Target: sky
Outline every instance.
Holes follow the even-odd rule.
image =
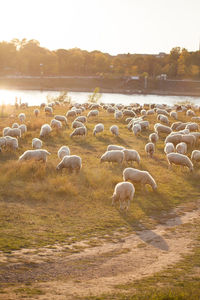
[[[21,39],[23,38],[39,40],[41,46],[53,50],[62,48],[67,49],[76,47],[89,51],[98,50],[115,55],[121,53],[144,53],[155,54],[161,52],[169,53],[172,48],[178,46],[183,47],[191,51],[199,50],[200,34],[200,0],[0,0],[0,41],[9,41],[15,38]]]

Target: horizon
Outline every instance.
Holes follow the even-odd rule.
[[[151,3],[147,0],[124,0],[123,3],[119,0],[87,0],[83,1],[77,0],[72,1],[58,0],[55,5],[55,1],[23,0],[16,1],[8,0],[2,5],[4,13],[1,17],[0,22],[0,27],[5,29],[0,32],[0,40],[5,41],[10,41],[15,38],[21,39],[26,38],[29,40],[34,38],[39,41],[41,46],[50,50],[79,48],[90,52],[97,50],[112,55],[132,53],[133,54],[150,54],[154,55],[162,52],[169,53],[172,48],[176,47],[185,48],[190,52],[199,50],[200,34],[200,20],[198,16],[200,9],[200,1],[196,0],[187,1],[175,0],[176,1],[155,0]]]

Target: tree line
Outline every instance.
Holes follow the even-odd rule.
[[[200,51],[190,52],[184,48],[176,47],[171,50],[169,54],[161,53],[159,55],[137,54],[119,54],[115,56],[99,51],[95,51],[89,52],[78,48],[68,49],[60,49],[52,51],[40,46],[40,43],[36,40],[18,39],[14,39],[9,42],[4,41],[0,42],[0,75],[30,75],[34,76],[39,75],[92,75],[100,75],[111,78],[117,76],[147,76],[154,78],[162,74],[166,74],[170,78],[191,78],[196,79],[200,78]]]

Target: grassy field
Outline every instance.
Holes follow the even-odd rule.
[[[173,167],[173,171],[168,169],[166,158],[163,152],[163,145],[164,135],[158,142],[154,158],[148,158],[144,150],[144,146],[148,139],[148,135],[153,131],[153,125],[156,121],[155,115],[147,117],[151,125],[149,130],[142,132],[141,136],[137,138],[127,130],[125,121],[115,121],[113,115],[101,111],[99,117],[92,118],[87,122],[88,134],[85,138],[76,137],[70,140],[71,128],[66,128],[58,132],[54,129],[48,138],[43,139],[43,148],[51,152],[46,165],[40,162],[30,162],[18,163],[18,157],[26,150],[31,148],[32,138],[39,137],[40,128],[43,123],[50,123],[51,117],[47,117],[42,111],[37,119],[33,114],[34,107],[16,110],[13,106],[9,106],[0,113],[0,130],[7,126],[11,126],[13,122],[18,122],[17,116],[22,110],[26,115],[27,132],[19,141],[19,149],[15,152],[11,150],[3,150],[0,154],[1,171],[0,176],[0,250],[7,251],[23,248],[36,247],[52,244],[58,242],[69,241],[69,243],[94,236],[102,236],[124,227],[128,230],[133,230],[142,221],[150,228],[160,220],[162,213],[170,210],[179,204],[197,199],[200,195],[199,185],[200,171],[197,166],[193,175],[186,170],[182,171],[179,167]],[[130,209],[126,215],[120,213],[119,209],[111,206],[111,197],[116,184],[122,180],[122,173],[127,164],[121,166],[117,164],[109,165],[105,163],[100,165],[100,157],[106,150],[108,144],[118,144],[138,151],[141,156],[141,164],[139,168],[150,172],[158,184],[158,192],[153,192],[149,186],[148,192],[142,191],[140,187],[136,185],[136,193]],[[56,166],[59,162],[57,152],[61,145],[68,145],[72,153],[81,156],[83,164],[82,169],[79,174],[70,174],[64,169],[62,174],[56,172]],[[105,124],[105,131],[94,137],[92,131],[95,124],[101,122]],[[112,136],[108,128],[115,123],[119,126],[120,132],[119,138]],[[67,107],[55,107],[54,114],[65,114],[68,109]],[[186,120],[185,116],[180,114],[180,120]],[[72,120],[68,120],[70,126]]]

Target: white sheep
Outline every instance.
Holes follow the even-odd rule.
[[[158,114],[157,119],[158,120],[163,123],[169,125],[169,120],[167,116],[166,115]]]
[[[19,128],[19,124],[17,123],[13,123],[12,126],[12,128]]]
[[[196,142],[196,137],[194,135],[188,134],[184,134],[186,135],[182,135],[182,142],[184,142],[189,146],[194,146]]]
[[[104,125],[101,123],[97,124],[96,124],[93,130],[93,135],[96,136],[96,134],[104,131]]]
[[[87,118],[84,116],[79,116],[73,121],[77,121],[82,123],[86,123],[87,122]]]
[[[21,134],[25,134],[23,133],[27,132],[27,126],[25,124],[21,124],[18,128],[21,130]]]
[[[49,106],[46,106],[44,110],[46,114],[53,115],[53,108]],[[49,103],[49,105],[50,105],[50,104]]]
[[[124,159],[124,153],[122,151],[118,150],[109,150],[111,151],[106,151],[101,157],[100,161],[101,163],[104,162],[113,162],[122,163]]]
[[[141,115],[146,116],[147,115],[147,111],[144,109],[141,110]]]
[[[63,146],[58,150],[58,154],[57,152],[58,156],[58,158],[62,160],[64,156],[67,156],[65,155],[69,156],[70,154],[70,150],[68,146]]]
[[[50,123],[51,128],[53,128],[58,129],[56,130],[62,129],[62,122],[58,120],[54,119],[52,119]]]
[[[126,149],[122,146],[114,145],[108,145],[107,147],[107,151],[116,150],[123,150]]]
[[[195,116],[195,112],[192,110],[190,109],[186,111],[186,115],[189,116]]]
[[[169,142],[167,142],[164,149],[164,152],[167,154],[174,152],[175,152],[175,148],[173,143]]]
[[[51,155],[50,154],[47,150],[41,149],[38,149],[34,150],[28,150],[23,153],[19,158],[19,161],[21,161],[33,159],[37,161],[43,160],[41,161],[46,162],[47,160],[47,155]]]
[[[160,133],[169,134],[172,132],[172,129],[169,127],[159,123],[157,123],[154,125],[154,129],[157,134],[160,135]]]
[[[26,117],[27,116],[23,113],[20,113],[18,116],[19,119],[21,123],[25,121]]]
[[[135,189],[132,183],[128,182],[119,182],[115,187],[114,192],[112,196],[112,205],[113,205],[117,202],[121,203],[120,204],[120,209],[124,209],[128,210],[128,209],[133,198],[135,193]]]
[[[132,130],[135,136],[138,136],[142,129],[140,124],[135,124],[132,126]]]
[[[69,169],[72,173],[73,170],[77,170],[75,171],[79,172],[82,166],[82,162],[81,157],[80,157],[76,155],[67,155],[63,157],[61,162],[57,165],[56,170],[63,170],[61,169],[65,168]]]
[[[193,171],[193,165],[190,159],[185,155],[178,153],[171,153],[167,154],[167,160],[170,168],[172,165],[172,163],[176,165],[184,166],[188,167],[190,171]]]
[[[148,155],[151,157],[153,157],[153,155],[155,151],[155,147],[154,143],[150,142],[146,144],[145,147],[145,151],[147,154]]]
[[[6,146],[6,137],[0,137],[0,148],[4,146]]]
[[[180,143],[176,145],[176,149],[177,153],[184,154],[188,153],[187,152],[187,144],[183,142]]]
[[[184,123],[181,122],[180,121],[172,123],[171,128],[173,131],[177,129],[176,128],[180,125]]]
[[[32,141],[32,148],[37,149],[41,149],[42,147],[42,141],[41,140],[37,138],[33,138]]]
[[[99,115],[99,111],[97,110],[92,110],[88,112],[87,117],[90,118],[88,117],[98,116]]]
[[[123,111],[123,116],[127,116],[134,117],[136,116],[135,112],[131,110],[126,109],[124,110]]]
[[[171,111],[170,113],[170,117],[176,120],[178,119],[178,115],[176,111]]]
[[[181,142],[182,140],[182,134],[176,133],[178,134],[175,134],[171,135],[171,134],[167,136],[165,140],[165,144],[168,143],[173,143],[175,145]]]
[[[158,134],[156,133],[151,133],[149,136],[149,141],[152,143],[156,144],[159,138]]]
[[[199,125],[197,123],[193,122],[194,123],[188,123],[185,128],[186,129],[188,129],[190,131],[199,131]]]
[[[86,136],[87,132],[87,130],[85,126],[77,128],[70,134],[71,139],[73,136]]]
[[[123,180],[126,181],[130,180],[133,183],[140,183],[143,188],[145,189],[145,186],[146,184],[151,185],[151,186],[154,191],[157,190],[157,185],[154,179],[150,174],[148,171],[142,171],[137,169],[131,168],[125,168],[123,172]]]
[[[8,146],[15,150],[18,148],[18,142],[17,138],[9,136],[5,136],[6,142],[6,146]]]
[[[6,127],[8,128],[4,128],[3,132],[3,136],[20,137],[21,137],[21,130],[18,128],[12,128]]]
[[[110,132],[114,135],[118,136],[119,134],[119,129],[117,125],[112,125],[110,128]]]
[[[123,112],[121,111],[115,111],[114,116],[115,119],[121,119],[123,116]]]
[[[34,112],[34,114],[37,118],[40,112],[40,110],[39,109],[35,109]]]
[[[195,162],[199,162],[200,160],[200,150],[193,150],[191,156],[191,160]]]
[[[48,124],[43,124],[40,131],[40,137],[44,137],[48,135],[49,135],[52,130],[51,126]]]
[[[136,161],[139,165],[140,163],[140,157],[139,153],[135,150],[127,149],[123,149],[125,150],[122,150],[124,154],[124,161],[128,162],[131,161]]]
[[[67,126],[67,118],[65,116],[61,115],[55,115],[54,118],[55,119],[59,121],[64,122]]]
[[[76,111],[74,110],[70,110],[66,113],[66,117],[75,117],[76,115]]]
[[[71,127],[74,129],[76,128],[83,127],[84,127],[84,124],[82,122],[76,121],[74,120],[72,123]]]

